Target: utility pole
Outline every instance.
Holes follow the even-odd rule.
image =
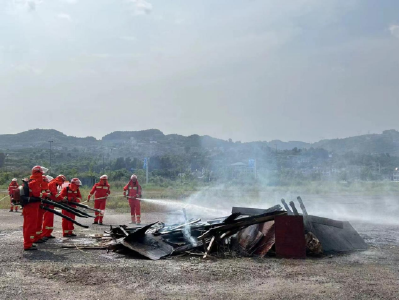
[[[49,168],[50,172],[49,173],[51,172],[51,165],[52,151],[52,145],[53,141],[51,140],[52,141],[48,141],[50,146],[50,157],[49,164],[50,164]]]
[[[148,172],[149,158],[146,158],[146,184],[148,184]]]

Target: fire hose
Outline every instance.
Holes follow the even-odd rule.
[[[10,196],[8,195],[0,199],[0,202]]]
[[[41,205],[40,208],[47,211],[59,216],[79,226],[85,228],[89,228],[89,226],[83,225],[67,216],[63,215],[62,213],[58,212],[55,210],[51,209],[48,207]]]

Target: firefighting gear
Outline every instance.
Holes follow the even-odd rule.
[[[32,175],[36,174],[37,173],[44,174],[48,172],[48,169],[44,167],[40,166],[36,166],[32,168]]]
[[[101,178],[99,179],[104,180],[108,180],[108,176],[107,175],[103,175],[99,177]]]
[[[77,178],[73,178],[71,181],[71,185],[81,186],[82,185],[81,181]]]
[[[134,174],[133,174],[130,179],[134,181],[137,181],[137,176]]]
[[[138,198],[141,194],[141,187],[137,180],[137,176],[133,174],[129,183],[123,188],[124,192],[124,196],[127,196],[131,210],[131,222],[137,224],[141,222],[140,217],[141,213],[140,208],[140,201],[135,198]],[[136,177],[132,178],[134,176]]]
[[[23,225],[24,249],[28,249],[31,248],[35,239],[36,232],[38,220],[38,215],[40,203],[36,200],[40,200],[41,188],[42,180],[43,182],[42,173],[45,168],[37,166],[32,169],[32,175],[29,182],[24,182],[23,190],[27,193],[24,196],[25,201],[23,213],[24,220]]]
[[[95,222],[99,222],[101,225],[103,220],[107,197],[110,195],[110,186],[107,182],[103,177],[107,177],[107,175],[104,175],[100,177],[100,182],[95,184],[92,188],[90,192],[88,197],[88,201],[89,201],[91,196],[94,195],[94,208],[101,211],[96,211],[95,213],[96,217],[94,221]]]
[[[14,178],[10,181],[15,182],[19,181],[16,179],[18,178]]]
[[[44,214],[42,228],[42,237],[50,237],[53,231],[54,227],[54,214],[50,212],[46,211]],[[64,178],[60,177],[64,175],[59,175],[48,184],[48,189],[50,193],[49,197],[52,201],[59,202],[61,201],[61,198],[58,192],[58,187],[63,183],[63,179]],[[54,209],[54,205],[47,206],[51,209]]]
[[[14,211],[13,210],[13,207],[16,212],[18,211],[18,205],[15,205],[13,202],[15,189],[16,190],[18,189],[18,185],[17,180],[15,177],[11,182],[8,187],[8,191],[10,198],[10,212]]]
[[[60,185],[66,181],[67,180],[65,176],[61,174],[57,176],[56,179],[58,184]]]
[[[79,185],[81,185],[81,181],[77,178],[73,178],[68,186],[63,188],[60,194],[60,197],[64,199],[66,198],[68,202],[74,203],[75,202],[79,203],[81,198],[81,194],[79,190]],[[67,220],[64,217],[62,221],[63,236],[69,236],[73,234],[74,226],[72,222]],[[63,209],[62,214],[72,219],[73,220],[75,220],[75,215]],[[73,208],[76,208],[76,205],[73,204],[69,205]]]

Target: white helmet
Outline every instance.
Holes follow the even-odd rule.
[[[49,182],[54,179],[52,176],[48,175],[46,175],[46,179],[47,178]]]
[[[107,175],[104,175],[100,176],[100,179],[108,180],[108,176]]]
[[[14,178],[10,181],[15,182],[19,181],[16,179],[18,178]]]
[[[134,174],[133,174],[130,179],[133,180],[137,180],[137,176]]]

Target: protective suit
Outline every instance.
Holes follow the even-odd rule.
[[[23,210],[23,215],[24,219],[23,224],[24,250],[35,250],[38,248],[33,244],[37,227],[37,221],[40,202],[30,202],[25,204]],[[39,198],[41,195],[41,185],[43,181],[43,175],[47,172],[46,168],[39,166],[35,166],[32,170],[32,174],[29,179],[27,183],[29,188],[29,197],[35,197]]]
[[[80,180],[77,178],[73,178],[68,186],[63,188],[60,194],[60,196],[63,200],[61,201],[66,202],[67,202],[74,203],[72,202],[80,203],[81,201],[81,194],[79,188],[82,184]],[[73,233],[74,227],[73,223],[63,218],[62,221],[63,237],[70,237],[77,236]],[[62,214],[67,216],[75,220],[75,215],[71,213],[64,210],[62,210]],[[76,208],[76,205],[70,204],[71,207]]]
[[[48,183],[49,196],[50,200],[57,202],[60,202],[62,199],[59,192],[59,189],[66,179],[67,178],[63,175],[58,175],[55,179],[51,180],[49,184]],[[43,218],[42,233],[41,238],[54,238],[52,234],[54,227],[54,214],[50,212],[46,211]],[[47,206],[51,209],[54,209],[54,206],[51,205]]]
[[[130,180],[128,184],[123,188],[124,194],[124,196],[128,199],[131,210],[131,223],[134,224],[140,224],[141,222],[140,200],[136,199],[141,197],[141,187],[139,183],[138,182],[137,177],[136,175],[132,175]]]
[[[10,212],[13,212],[13,209],[14,207],[14,211],[17,212],[18,210],[18,205],[14,205],[12,202],[14,191],[19,188],[17,187],[19,186],[16,178],[13,178],[11,182],[8,187],[8,191],[10,198]]]
[[[94,195],[94,208],[97,209],[101,210],[101,212],[95,212],[96,217],[93,224],[98,224],[102,225],[103,223],[104,212],[105,210],[107,197],[110,195],[110,186],[108,183],[108,179],[107,175],[102,175],[99,182],[94,184],[88,196],[88,201],[90,201],[91,196]]]

